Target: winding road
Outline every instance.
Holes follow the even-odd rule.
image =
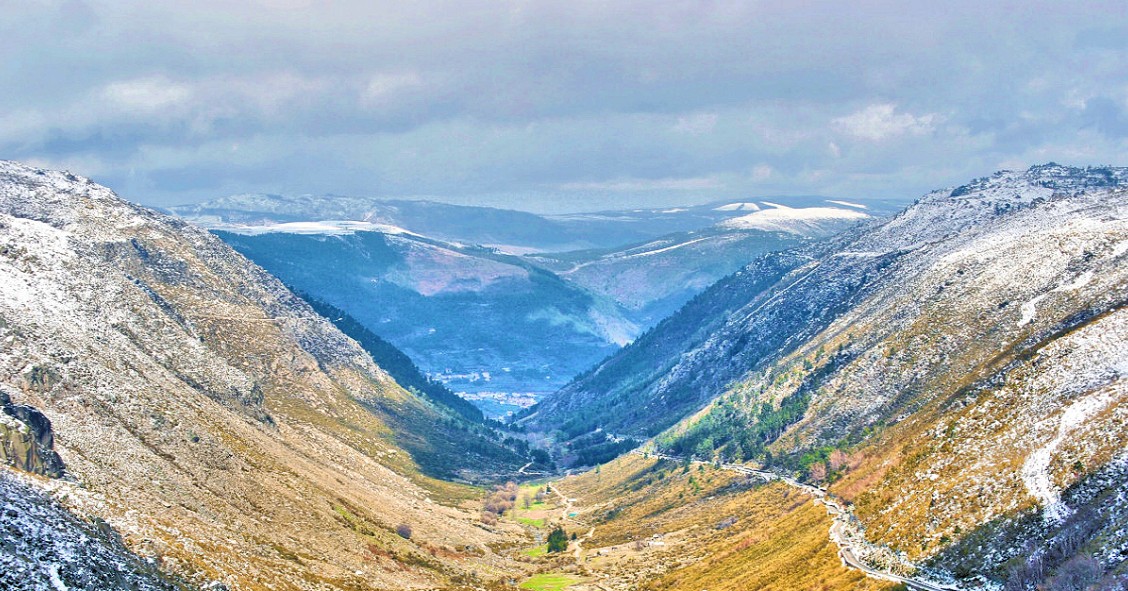
[[[824,490],[798,481],[793,478],[739,464],[726,463],[719,466],[723,469],[757,477],[767,481],[781,481],[812,496],[816,502],[822,504],[833,518],[829,533],[830,538],[839,548],[838,554],[844,565],[862,572],[869,577],[900,583],[916,591],[960,591],[959,587],[952,585],[946,585],[922,579],[904,576],[871,567],[858,558],[859,550],[855,548],[846,531],[852,513],[837,500],[827,495]],[[639,449],[630,452],[637,455],[680,462],[685,461],[685,458],[653,452],[647,452]],[[710,463],[697,460],[691,460],[696,464]]]

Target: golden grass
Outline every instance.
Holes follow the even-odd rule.
[[[594,537],[583,544],[588,553],[584,567],[639,589],[701,591],[761,589],[872,590],[893,588],[890,583],[874,580],[843,566],[828,535],[831,521],[824,508],[814,503],[809,496],[782,483],[764,484],[732,472],[699,465],[687,466],[628,455],[599,469],[555,483],[566,495],[578,498],[579,520],[595,527]]]

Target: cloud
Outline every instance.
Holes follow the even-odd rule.
[[[845,134],[866,140],[879,141],[894,137],[906,135],[924,135],[933,132],[939,117],[935,114],[928,114],[917,116],[907,113],[896,113],[896,105],[888,103],[870,105],[861,110],[844,117],[837,118],[832,121],[834,127]]]
[[[678,117],[674,129],[675,131],[691,135],[702,135],[710,133],[715,129],[718,119],[717,113],[697,113]]]
[[[192,89],[186,84],[174,83],[163,77],[141,79],[110,83],[100,90],[100,98],[113,106],[129,110],[137,110],[147,113],[152,113],[182,106],[188,103],[192,96]]]
[[[706,177],[696,178],[628,179],[598,182],[585,182],[567,183],[557,186],[558,189],[566,191],[597,191],[620,192],[661,191],[693,191],[723,188],[725,184],[718,179]]]
[[[755,181],[765,181],[772,177],[774,171],[771,166],[765,164],[761,164],[753,167],[751,178]]]
[[[603,191],[615,198],[710,200],[742,191],[912,198],[928,190],[986,174],[1001,162],[1050,160],[1128,164],[1128,106],[1122,73],[1128,57],[1122,1],[1098,0],[1079,6],[1032,0],[1019,12],[1009,5],[953,0],[941,12],[927,2],[810,3],[712,2],[426,0],[408,3],[377,0],[156,3],[75,1],[15,2],[0,24],[0,53],[10,58],[0,76],[0,156],[70,166],[104,180],[131,199],[158,204],[198,200],[229,192],[350,193],[461,199],[488,194],[521,207],[562,207],[577,195]]]
[[[388,102],[397,94],[413,89],[420,89],[423,85],[423,80],[417,72],[402,72],[400,73],[380,73],[372,75],[368,80],[361,97],[361,102],[367,106],[379,106]]]

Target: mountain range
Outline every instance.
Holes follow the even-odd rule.
[[[557,390],[576,375],[629,342],[712,283],[762,254],[817,240],[875,216],[867,205],[813,198],[792,198],[785,204],[768,201],[726,203],[661,210],[643,210],[548,217],[512,211],[421,202],[319,197],[235,196],[200,205],[173,209],[195,223],[205,225],[237,250],[297,290],[344,310],[369,330],[404,350],[428,375],[473,400],[492,416],[502,416]],[[579,245],[603,247],[557,253],[544,250]]]
[[[562,253],[509,253],[355,220],[294,220],[316,232],[207,232],[181,220],[125,202],[105,188],[71,174],[0,161],[0,461],[0,583],[15,589],[500,589],[569,587],[570,591],[801,589],[1103,590],[1128,588],[1128,168],[1045,165],[993,175],[925,195],[892,218],[836,215],[829,226],[821,206],[746,201],[712,206],[727,218],[622,245]],[[467,292],[491,295],[499,312],[548,301],[576,319],[595,310],[635,324],[642,333],[522,413],[510,427],[483,419],[377,328],[392,323],[361,316],[323,294],[362,287],[364,274],[384,291],[364,292],[357,310],[410,303]],[[704,259],[746,239],[752,258],[706,287],[668,299],[659,283],[691,282]],[[535,323],[517,313],[489,330],[519,342]],[[544,543],[559,527],[570,540],[564,553],[550,553]],[[283,270],[276,277],[235,250],[227,241]],[[444,330],[472,328],[470,313],[451,320]],[[677,310],[649,324],[628,314],[661,316],[663,305]]]

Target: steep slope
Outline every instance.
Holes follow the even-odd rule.
[[[645,352],[628,348],[547,401],[528,421],[535,426],[576,424],[585,404],[598,409],[598,421],[586,425],[621,435],[646,435],[670,420],[665,407],[680,412],[713,401],[658,439],[659,446],[671,453],[754,461],[831,484],[831,491],[853,501],[868,537],[963,576],[977,576],[1022,588],[1058,584],[1084,561],[1093,580],[1113,581],[1125,568],[1124,508],[1116,491],[1126,483],[1120,464],[1128,453],[1128,314],[1128,169],[1065,167],[1051,164],[1020,172],[1003,172],[953,190],[930,194],[891,221],[841,239],[829,249],[792,253],[796,261],[772,274],[753,265],[742,272],[768,278],[760,285],[736,276],[710,290],[640,342],[690,344],[686,347],[653,348],[650,363],[663,371],[643,372]],[[1021,560],[1042,565],[1033,577]],[[703,331],[687,337],[695,322]]]
[[[196,584],[217,580],[234,589],[454,588],[477,572],[500,573],[514,568],[487,549],[507,536],[477,526],[475,514],[430,500],[458,501],[477,492],[424,477],[420,464],[473,479],[524,461],[473,433],[456,417],[400,388],[363,350],[271,277],[207,233],[179,221],[127,203],[84,178],[2,162],[0,174],[0,383],[9,389],[13,403],[38,408],[52,423],[55,448],[65,464],[68,480],[48,481],[55,497],[76,514],[101,517],[123,535],[126,546]],[[410,540],[394,531],[400,523],[411,525]]]
[[[217,232],[224,241],[295,288],[345,311],[368,329],[406,352],[426,373],[461,392],[548,393],[634,337],[639,329],[614,305],[516,257],[501,255],[489,249],[455,246],[415,236],[363,232],[341,235],[301,235],[281,232],[251,235]]]
[[[303,294],[303,298],[316,311],[331,322],[342,332],[354,340],[371,356],[373,360],[404,388],[424,396],[437,404],[443,405],[471,422],[480,423],[485,420],[483,413],[472,404],[451,391],[445,385],[424,375],[406,354],[370,331],[342,310]]]
[[[783,328],[795,331],[810,330],[809,319],[785,309],[774,313],[746,337],[727,324],[730,319],[750,310],[757,302],[770,301],[773,290],[784,291],[787,283],[798,280],[790,272],[810,263],[817,254],[833,247],[813,244],[800,249],[765,255],[736,273],[719,281],[624,349],[583,374],[533,408],[521,422],[536,430],[558,430],[569,440],[594,431],[639,439],[653,436],[712,399],[725,384],[747,372],[747,362],[732,361],[738,352],[754,361],[773,352],[790,336]],[[822,300],[809,302],[811,315],[825,315],[833,309],[833,302],[842,295],[841,291],[827,294]],[[720,344],[718,334],[734,334]],[[851,289],[854,284],[842,283],[842,289]]]
[[[88,523],[75,517],[50,496],[28,481],[27,477],[0,467],[0,497],[3,501],[3,517],[0,521],[0,588],[12,591],[56,591],[60,589],[110,589],[134,591],[163,591],[183,588],[170,580],[152,564],[131,553],[123,546],[119,537],[103,523]]]

